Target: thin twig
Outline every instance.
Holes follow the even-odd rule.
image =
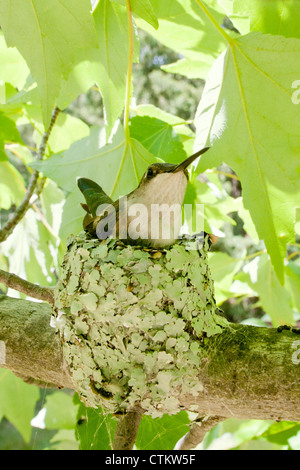
[[[293,252],[287,256],[287,259],[288,261],[295,257],[300,255],[300,250]]]
[[[11,288],[27,295],[33,298],[40,300],[45,301],[52,304],[54,303],[54,299],[53,290],[51,287],[42,287],[38,285],[29,282],[25,280],[14,274],[9,273],[0,269],[0,283],[3,283],[6,287]]]
[[[202,442],[207,432],[218,424],[219,422],[224,421],[225,417],[213,416],[202,417],[197,419],[191,426],[190,431],[178,441],[176,445],[175,450],[189,450],[193,449]]]
[[[117,426],[114,437],[113,450],[132,450],[135,442],[140,422],[144,411],[139,405],[135,405],[132,409],[128,410],[124,416],[120,417]]]
[[[6,240],[12,232],[16,226],[24,216],[30,204],[30,200],[35,190],[39,175],[39,173],[36,169],[32,174],[30,180],[27,191],[21,203],[18,207],[13,215],[3,227],[0,231],[0,243]],[[60,110],[56,107],[53,112],[50,124],[48,130],[44,134],[38,151],[37,160],[42,160],[44,156],[46,148],[51,132],[56,120]]]
[[[240,181],[240,179],[237,175],[227,172],[221,171],[214,169],[212,170],[207,171],[208,175],[209,173],[213,173],[221,175],[234,179],[238,181]]]

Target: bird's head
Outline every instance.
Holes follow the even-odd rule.
[[[149,166],[142,178],[137,189],[137,195],[146,197],[149,202],[172,204],[174,202],[178,202],[182,204],[188,180],[188,166],[202,154],[206,152],[210,147],[205,147],[178,164],[164,163],[155,163]]]

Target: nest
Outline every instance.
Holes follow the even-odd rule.
[[[207,262],[207,252],[209,248],[209,236],[183,238],[166,250],[151,250],[136,246],[124,245],[121,241],[89,239],[82,233],[70,240],[62,267],[62,273],[55,292],[55,324],[62,338],[64,355],[80,397],[87,406],[101,407],[110,412],[120,413],[137,403],[153,416],[177,413],[180,408],[180,394],[198,395],[202,388],[199,372],[201,357],[201,342],[204,337],[220,333],[225,320],[219,316],[214,297],[213,282]]]

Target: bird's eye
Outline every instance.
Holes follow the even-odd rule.
[[[152,168],[149,168],[147,172],[147,178],[149,178],[149,179],[153,177],[154,176],[154,172]]]

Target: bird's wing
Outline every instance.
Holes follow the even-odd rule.
[[[94,217],[96,216],[97,209],[100,205],[107,204],[113,204],[112,200],[97,183],[89,179],[85,178],[78,178],[77,181],[78,186],[84,197],[86,201],[86,204],[82,204],[83,208]]]

